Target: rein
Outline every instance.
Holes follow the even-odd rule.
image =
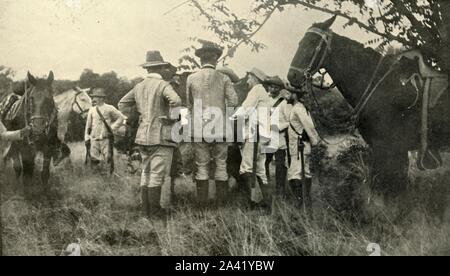
[[[318,35],[321,37],[321,41],[316,49],[309,66],[305,69],[304,69],[290,65],[290,69],[304,74],[305,80],[301,87],[307,86],[307,88],[312,96],[316,106],[317,106],[322,117],[326,117],[313,89],[313,82],[312,78],[315,73],[319,72],[327,56],[331,53],[332,33],[324,31],[318,28],[314,27],[308,30],[307,33],[313,33]],[[355,107],[353,112],[347,117],[338,120],[327,118],[327,121],[341,122],[341,124],[350,120],[351,124],[351,127],[347,127],[342,129],[349,129],[348,135],[352,133],[356,130],[361,114],[376,91],[385,80],[394,70],[400,59],[396,59],[391,65],[387,71],[374,86],[372,86],[383,62],[386,57],[382,55],[366,89]],[[313,72],[311,69],[315,62],[324,44],[326,44],[326,48],[322,57],[315,70]],[[328,145],[337,145],[343,142],[343,141],[336,144],[332,144],[327,141],[319,134],[320,139]],[[333,88],[334,84],[333,85],[330,89]]]

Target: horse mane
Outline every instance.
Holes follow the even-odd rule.
[[[345,48],[350,49],[351,52],[356,56],[368,61],[368,63],[373,61],[376,65],[379,60],[383,55],[377,51],[370,47],[367,47],[363,44],[357,41],[333,32],[333,40],[337,38],[337,40],[338,38],[340,43],[336,44],[335,43],[332,47],[335,45],[339,47],[340,48]]]
[[[62,102],[68,98],[67,95],[71,92],[75,92],[75,89],[69,89],[71,90],[67,90],[63,92],[59,93],[58,94],[54,96],[55,102]]]
[[[54,101],[56,106],[57,106],[58,110],[60,113],[59,114],[66,109],[69,110],[72,108],[72,104],[73,98],[75,94],[76,90],[75,89],[71,89],[54,96]],[[69,94],[72,93],[73,93],[73,95]]]
[[[397,59],[402,52],[396,52],[385,54],[383,54],[370,47],[367,47],[363,44],[357,41],[341,35],[337,34],[333,31],[333,39],[338,39],[339,43],[333,44],[331,45],[341,49],[344,48],[349,49],[353,57],[358,57],[359,60],[366,60],[366,65],[362,70],[366,69],[372,72],[379,62],[381,58],[385,58],[380,68],[380,71],[387,70],[391,65],[393,61]],[[417,63],[413,61],[409,60],[402,60],[402,65],[404,70],[413,71],[417,69]],[[348,66],[353,66],[360,67],[360,64],[353,64],[349,63]],[[354,61],[354,59],[350,58],[346,62]]]

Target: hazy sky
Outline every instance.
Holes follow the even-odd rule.
[[[37,75],[44,75],[53,70],[57,79],[78,79],[83,69],[90,68],[99,73],[115,71],[121,76],[132,78],[146,74],[138,65],[144,63],[146,50],[159,49],[166,60],[176,63],[182,49],[189,44],[188,38],[193,36],[209,39],[214,37],[201,28],[201,22],[194,20],[193,11],[188,5],[184,6],[165,16],[163,14],[183,1],[179,0],[6,0],[0,0],[0,64],[13,68],[17,73],[15,78],[19,79],[24,77],[27,70]],[[255,65],[270,74],[285,77],[291,60],[304,33],[313,23],[329,19],[329,15],[312,11],[305,11],[300,8],[292,8],[282,13],[277,12],[255,38],[269,47],[259,53],[253,53],[245,48],[240,48],[229,65],[241,75]],[[333,28],[337,32],[365,42],[369,39],[368,35],[358,29],[352,28],[345,30],[341,28],[343,21],[337,21]],[[244,14],[248,14],[248,8],[252,5],[252,0],[229,0],[234,8],[239,8]]]

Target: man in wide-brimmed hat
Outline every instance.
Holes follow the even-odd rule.
[[[263,84],[264,84],[268,77],[263,71],[257,68],[253,68],[247,75],[248,80],[248,84],[251,89],[242,105],[231,118],[236,119],[246,119],[246,124],[244,134],[245,141],[242,150],[242,161],[240,169],[240,173],[245,181],[245,186],[249,202],[253,204],[258,200],[252,197],[252,189],[255,188],[255,178],[260,187],[264,197],[261,203],[263,207],[268,207],[271,202],[271,197],[269,191],[269,184],[265,169],[265,164],[266,156],[262,153],[263,145],[267,145],[271,138],[270,131],[270,109],[272,105],[272,100]]]
[[[219,205],[225,204],[227,200],[228,188],[228,177],[226,164],[228,153],[228,146],[226,142],[226,132],[228,120],[226,114],[226,106],[236,106],[238,99],[231,80],[228,76],[217,71],[216,68],[217,63],[223,52],[222,48],[213,42],[207,41],[201,41],[203,46],[195,51],[196,56],[200,58],[202,67],[201,70],[189,76],[187,80],[187,97],[188,107],[193,114],[192,127],[192,136],[194,140],[194,146],[196,169],[196,173],[195,177],[197,188],[197,194],[199,206],[203,207],[207,206],[209,196],[210,163],[212,159],[214,160],[216,192],[216,197]],[[208,126],[214,126],[210,134],[208,131]],[[221,114],[213,113],[215,111]]]
[[[139,125],[136,136],[135,143],[139,145],[142,158],[142,172],[140,184],[141,188],[142,212],[143,216],[150,218],[165,218],[165,212],[161,207],[161,188],[170,175],[173,153],[176,143],[174,143],[171,134],[173,123],[170,119],[170,108],[181,106],[181,100],[168,81],[163,79],[163,74],[171,69],[171,64],[163,59],[159,51],[149,51],[147,54],[147,62],[141,65],[148,73],[147,78],[136,86],[120,100],[119,106],[135,106],[140,115]]]
[[[290,163],[290,153],[287,147],[287,134],[289,123],[290,113],[292,106],[288,104],[286,98],[280,93],[285,87],[284,81],[277,76],[266,78],[265,84],[272,100],[271,115],[272,136],[270,144],[265,148],[266,152],[266,174],[270,180],[270,165],[275,157],[276,168],[275,172],[276,190],[279,195],[286,195],[285,190],[288,166],[287,163]]]
[[[104,88],[95,88],[91,94],[93,106],[88,112],[85,130],[85,141],[87,149],[90,149],[91,165],[97,166],[101,164],[102,168],[106,163],[112,164],[113,160],[113,147],[111,146],[112,136],[111,130],[114,130],[121,126],[125,119],[124,115],[113,106],[105,103],[106,93]]]

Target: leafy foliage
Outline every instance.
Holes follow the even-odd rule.
[[[253,52],[258,52],[266,47],[264,44],[254,40],[252,38],[264,25],[270,17],[278,8],[278,3],[266,7],[264,11],[255,11],[254,18],[241,18],[227,6],[226,0],[206,1],[194,0],[190,2],[193,7],[199,11],[200,16],[206,20],[208,24],[204,26],[205,29],[213,32],[216,36],[221,45],[226,46],[226,55],[219,60],[225,65],[228,58],[233,58],[237,48],[242,45],[250,47]],[[181,69],[190,70],[200,67],[193,56],[195,47],[192,45],[182,51],[184,55],[179,61]],[[190,39],[194,43],[202,41],[195,37]]]
[[[82,88],[105,88],[107,95],[107,102],[110,104],[116,105],[123,96],[128,92],[138,83],[142,81],[142,78],[138,78],[131,80],[124,78],[118,76],[116,72],[111,72],[105,73],[101,75],[97,73],[90,69],[85,69],[82,73],[78,82],[79,86]]]
[[[257,0],[254,8],[248,17],[241,18],[228,7],[225,0],[206,0],[202,3],[196,0],[190,2],[203,17],[208,20],[208,24],[205,28],[212,31],[219,39],[227,45],[229,52],[226,57],[232,57],[237,47],[241,45],[251,46],[254,51],[262,49],[263,45],[253,39],[254,35],[259,31],[275,11],[282,11],[289,6],[301,7],[306,10],[317,10],[344,18],[348,20],[344,27],[355,25],[367,31],[379,36],[379,38],[368,41],[369,46],[377,44],[383,48],[392,42],[397,41],[407,48],[421,48],[428,57],[438,62],[442,68],[449,70],[450,66],[446,61],[449,55],[450,19],[450,1],[440,0],[423,0],[419,1],[401,0]]]
[[[55,94],[59,94],[67,91],[73,89],[76,85],[77,87],[77,83],[76,81],[68,80],[55,80],[53,83],[53,87]]]
[[[9,93],[11,89],[13,82],[12,78],[14,73],[13,70],[4,66],[0,65],[0,99],[3,98],[4,95]]]

